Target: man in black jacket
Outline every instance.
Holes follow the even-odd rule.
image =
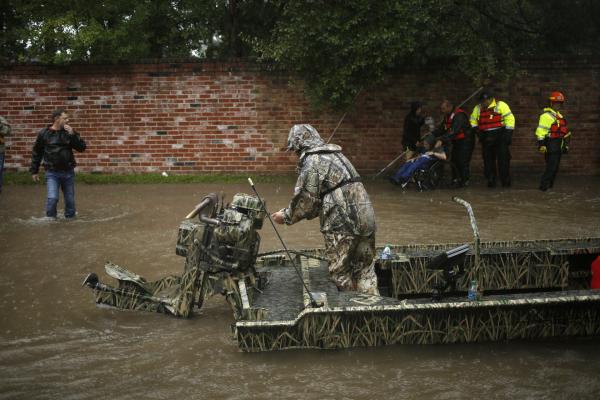
[[[422,103],[418,101],[415,101],[410,104],[410,112],[405,116],[402,141],[403,149],[406,153],[405,159],[410,159],[417,150],[417,145],[421,138],[421,128],[426,121],[422,115]]]
[[[72,127],[68,125],[69,120],[67,112],[61,108],[52,113],[53,124],[44,128],[39,132],[32,151],[32,159],[30,171],[35,182],[39,181],[38,171],[41,163],[43,163],[46,173],[47,194],[46,217],[56,218],[57,212],[57,205],[59,198],[59,189],[62,188],[65,202],[64,218],[74,218],[76,213],[75,204],[75,194],[74,190],[75,178],[74,168],[76,164],[72,149],[82,153],[86,148],[86,143],[80,137],[79,133],[75,132]]]

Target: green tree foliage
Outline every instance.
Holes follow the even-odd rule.
[[[276,4],[261,0],[236,1],[232,0],[104,0],[95,1],[83,0],[34,2],[14,0],[3,0],[1,14],[2,32],[0,60],[4,62],[39,62],[47,64],[57,64],[75,62],[110,63],[181,58],[208,57],[214,58],[251,56],[252,50],[250,45],[242,40],[242,34],[256,36],[269,31],[275,17]]]
[[[485,82],[488,77],[511,74],[520,58],[542,54],[559,54],[564,50],[568,54],[591,52],[599,46],[597,20],[600,3],[590,0],[563,2],[558,1],[512,0],[485,2],[474,0],[383,0],[375,1],[353,0],[309,0],[296,2],[285,2],[282,15],[268,39],[256,38],[256,47],[262,59],[271,61],[289,70],[295,71],[305,79],[309,94],[315,103],[324,102],[335,107],[346,107],[361,89],[381,82],[389,74],[399,70],[413,70],[429,66],[466,74],[476,83]]]
[[[431,66],[468,75],[475,82],[484,82],[488,77],[510,74],[522,57],[585,55],[594,55],[600,53],[600,2],[593,0],[504,0],[490,3],[473,0],[180,0],[83,0],[56,1],[1,0],[0,62],[39,62],[49,64],[74,63],[111,63],[174,59],[202,58],[217,59],[237,57],[261,61],[270,66],[294,72],[306,82],[307,92],[315,104],[342,108],[348,106],[361,90],[383,82],[388,75],[402,70],[415,70]]]

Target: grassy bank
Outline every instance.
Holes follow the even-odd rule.
[[[108,174],[86,173],[76,173],[76,182],[88,184],[153,184],[194,183],[246,183],[249,176],[257,183],[295,183],[296,177],[292,175],[258,175],[250,173],[246,174],[207,174],[203,175],[183,174],[181,175],[171,174],[164,176],[158,173],[138,174]],[[28,172],[5,172],[4,177],[4,184],[9,185],[23,185],[34,184]],[[41,172],[39,180],[44,181],[44,176]]]

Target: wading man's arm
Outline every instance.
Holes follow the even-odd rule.
[[[319,196],[320,184],[316,169],[312,169],[310,160],[306,160],[305,165],[299,175],[294,191],[294,195],[288,207],[277,212],[272,215],[273,220],[277,223],[291,225],[303,219],[309,220],[318,217],[321,205],[321,201]]]

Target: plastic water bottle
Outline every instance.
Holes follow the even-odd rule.
[[[389,246],[386,246],[383,250],[380,257],[383,260],[387,260],[391,258],[391,250]]]
[[[470,284],[470,286],[468,290],[468,296],[467,296],[469,301],[476,301],[478,296],[478,285],[476,280],[472,280]]]

